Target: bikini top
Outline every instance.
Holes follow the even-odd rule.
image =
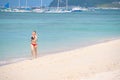
[[[31,39],[32,40],[34,40],[36,38],[32,36]]]

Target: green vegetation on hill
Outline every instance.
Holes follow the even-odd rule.
[[[101,6],[114,7],[120,7],[120,0],[68,0],[68,5],[71,6],[75,6],[88,7],[96,7]],[[52,7],[56,7],[58,2],[58,0],[53,0],[50,4],[49,6]],[[60,0],[60,3],[59,3],[61,7],[64,7],[66,3],[66,0]]]
[[[107,3],[109,4],[101,4],[96,6],[99,7],[103,7],[107,8],[112,7],[120,8],[120,3],[111,3],[113,4]]]

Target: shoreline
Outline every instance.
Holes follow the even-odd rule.
[[[47,53],[48,54],[40,55],[39,53],[38,58],[47,56],[51,55],[58,54],[66,52],[73,51],[77,49],[79,49],[91,46],[103,43],[105,43],[116,40],[120,40],[120,37],[116,37],[118,38],[114,38],[103,40],[98,41],[90,43],[85,45],[79,46],[69,49],[59,51]],[[14,59],[2,60],[0,62],[0,66],[9,65],[9,64],[18,63],[22,61],[29,60],[33,59],[32,58],[31,56],[26,56],[26,57],[12,58]]]
[[[3,66],[0,66],[0,79],[3,80],[42,80],[99,80],[97,79],[106,80],[110,80],[114,79],[115,80],[119,80],[120,70],[120,39],[116,39],[118,40],[114,40],[98,44],[85,47],[69,51],[56,54],[49,55],[35,59],[31,60],[26,60],[19,62]]]
[[[114,38],[102,40],[94,42],[84,45],[75,47],[70,49],[71,48],[68,49],[59,51],[47,53],[46,55],[46,53],[42,55],[41,56],[39,53],[38,58],[41,57],[48,56],[53,54],[57,54],[65,52],[73,51],[77,49],[85,48],[86,47],[95,45],[108,42],[110,41],[119,40],[120,38],[120,37],[116,37],[118,38]],[[31,56],[26,56],[26,57],[12,58],[14,59],[2,60],[0,62],[0,66],[8,65],[14,63],[21,62],[22,61],[31,59]]]

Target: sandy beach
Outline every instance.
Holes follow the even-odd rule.
[[[0,66],[0,80],[120,80],[120,40],[112,40],[114,41],[109,41],[102,43],[97,44],[90,46],[65,52],[49,55],[32,60],[27,60],[15,63],[2,66]]]

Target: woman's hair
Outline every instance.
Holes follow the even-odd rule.
[[[36,34],[36,31],[32,31],[35,32]]]

